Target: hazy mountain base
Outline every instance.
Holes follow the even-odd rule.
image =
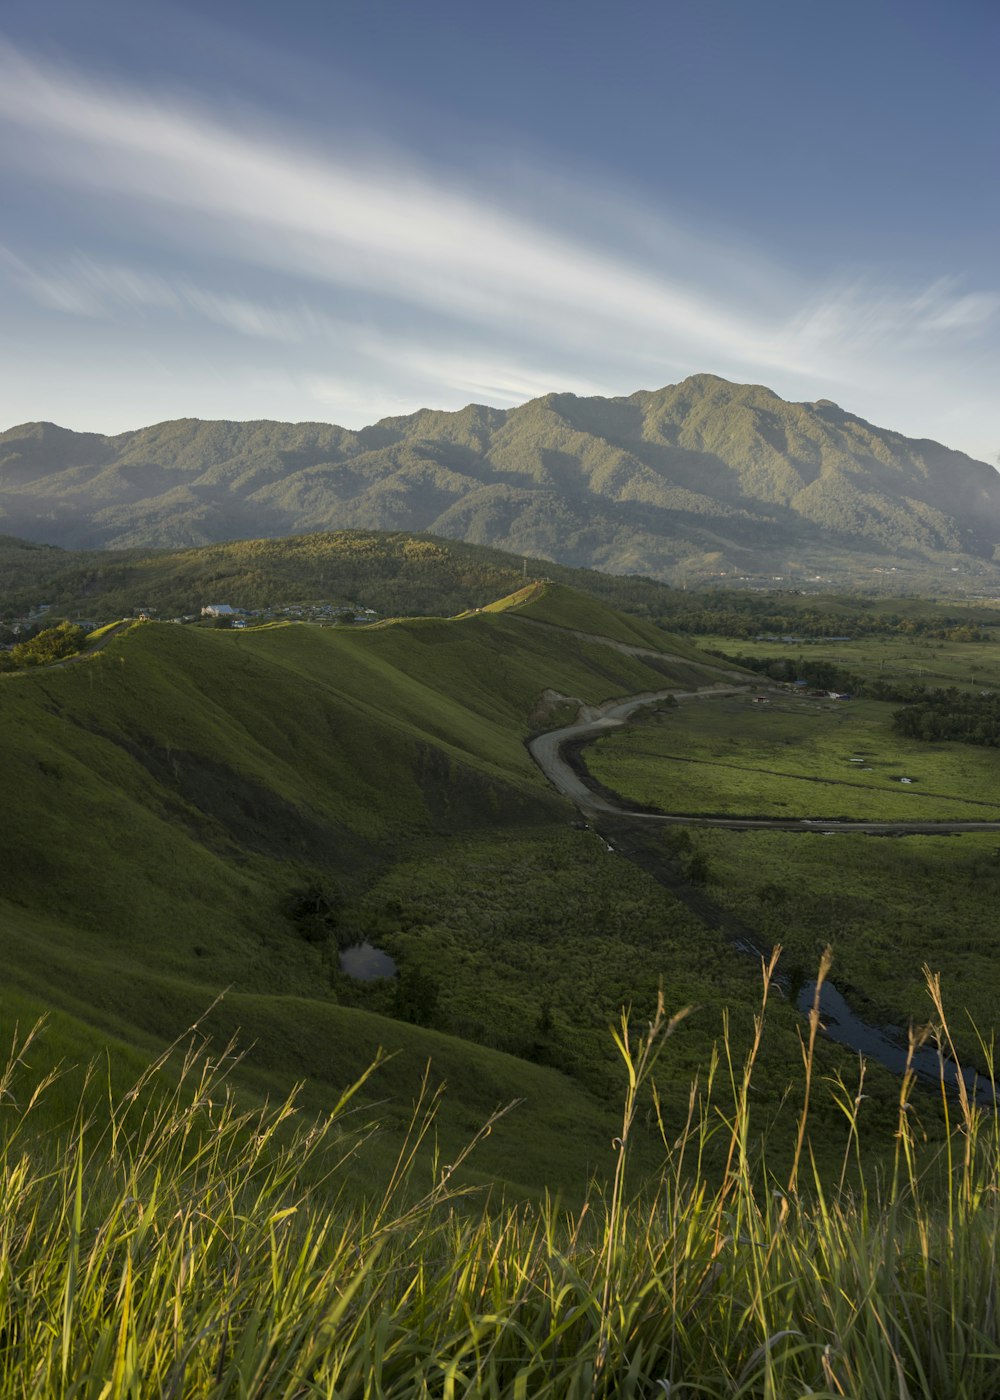
[[[339,528],[422,530],[573,564],[685,581],[732,572],[803,577],[817,572],[842,581],[895,565],[921,586],[929,575],[997,583],[995,552],[1000,540],[1000,481],[991,467],[934,443],[875,427],[828,402],[788,404],[765,388],[698,374],[675,386],[611,400],[554,393],[507,412],[473,405],[453,414],[426,410],[354,432],[323,424],[172,422],[112,437],[74,433],[50,424],[27,424],[0,435],[0,522],[10,534],[72,547],[183,547],[227,539]]]

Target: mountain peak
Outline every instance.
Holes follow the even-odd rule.
[[[426,531],[570,564],[694,580],[728,572],[788,574],[791,560],[817,574],[854,578],[892,558],[901,567],[947,570],[993,578],[1000,553],[1000,478],[992,469],[931,441],[914,441],[856,418],[829,400],[788,404],[765,385],[740,384],[703,371],[661,389],[608,398],[555,391],[507,411],[472,402],[454,413],[427,408],[356,431],[318,423],[171,421],[111,438],[75,433],[52,424],[27,424],[0,435],[0,515],[6,532],[62,546],[172,546],[320,530],[371,529]]]

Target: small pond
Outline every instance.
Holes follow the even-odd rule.
[[[365,981],[394,977],[396,973],[396,964],[390,956],[380,949],[365,941],[342,950],[339,956],[341,970],[354,979]]]

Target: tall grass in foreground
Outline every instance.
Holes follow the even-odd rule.
[[[32,1137],[33,1114],[46,1085],[29,1083],[30,1036],[16,1043],[0,1085],[0,1395],[44,1397],[513,1397],[764,1397],[835,1396],[987,1400],[1000,1394],[1000,1315],[997,1304],[1000,1153],[996,1118],[967,1099],[945,1103],[947,1138],[927,1162],[915,1127],[912,1075],[901,1083],[895,1152],[886,1171],[867,1168],[859,1114],[864,1080],[816,1085],[812,1057],[818,1013],[802,1037],[806,1084],[791,1168],[779,1182],[751,1153],[752,1085],[773,961],[751,1050],[742,1066],[723,1052],[692,1091],[684,1121],[667,1122],[654,1088],[656,1062],[674,1025],[661,1005],[638,1037],[626,1016],[614,1035],[628,1078],[614,1181],[577,1212],[478,1201],[455,1183],[461,1163],[435,1164],[424,1190],[434,1096],[420,1104],[388,1185],[361,1208],[337,1196],[338,1172],[365,1130],[351,1127],[350,1089],[325,1121],[295,1131],[292,1102],[253,1115],[238,1111],[226,1085],[232,1057],[189,1051],[175,1091],[150,1092],[156,1069],[97,1121],[79,1120],[57,1139]],[[809,1103],[831,1090],[845,1117],[846,1158],[831,1180],[822,1179],[809,1148]],[[663,1178],[632,1196],[627,1163],[634,1126],[647,1111],[660,1126],[664,1145]],[[728,1162],[720,1181],[703,1167],[709,1144]]]

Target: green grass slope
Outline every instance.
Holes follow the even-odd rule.
[[[383,1046],[399,1050],[398,1066],[382,1078],[392,1124],[404,1119],[427,1058],[454,1087],[442,1120],[442,1141],[453,1147],[501,1099],[524,1096],[537,1155],[492,1144],[482,1167],[534,1188],[546,1180],[582,1182],[606,1126],[606,1081],[593,1066],[613,1004],[607,997],[574,1017],[573,995],[601,962],[615,961],[614,1000],[656,990],[648,940],[670,922],[687,929],[684,912],[630,867],[592,869],[596,837],[567,831],[571,811],[551,792],[523,746],[541,693],[549,687],[591,702],[669,684],[670,667],[519,622],[515,613],[423,620],[356,630],[283,625],[238,633],[141,623],[78,665],[10,675],[0,683],[0,750],[11,793],[0,824],[0,942],[9,992],[54,1007],[86,1029],[140,1048],[163,1044],[196,1019],[220,991],[229,990],[209,1022],[217,1036],[242,1028],[256,1087],[275,1090],[304,1077],[309,1105],[320,1107]],[[368,937],[390,950],[401,968],[399,983],[351,984],[338,969],[337,946]],[[304,926],[293,913],[304,890],[327,890],[338,910],[328,925]],[[539,999],[537,947],[558,934],[561,964],[546,1003]],[[485,871],[506,871],[481,915],[468,916]],[[456,861],[456,833],[480,845]],[[561,880],[567,893],[546,904],[540,892]],[[630,913],[618,932],[607,912],[619,904]],[[546,1140],[542,1122],[561,1124],[570,1135]],[[684,963],[676,950],[657,964]]]
[[[539,588],[516,604],[519,616],[590,635],[598,635],[626,645],[663,652],[693,660],[707,660],[690,642],[682,641],[643,618],[625,615],[598,598],[590,597],[559,583],[550,583]]]
[[[487,1396],[502,1400],[643,1400],[656,1393],[736,1397],[849,1396],[862,1400],[993,1400],[1000,1375],[1000,1330],[987,1277],[1000,1248],[995,1192],[1000,1156],[989,1117],[963,1102],[941,1143],[926,1144],[911,1084],[899,1092],[892,1171],[872,1154],[864,1065],[849,1081],[822,1082],[810,1042],[803,1046],[803,1078],[813,1089],[785,1161],[783,1127],[760,1102],[758,1050],[703,1084],[685,1111],[664,1121],[661,1171],[654,1185],[634,1199],[636,1149],[646,1118],[663,1119],[650,1083],[671,1050],[678,1022],[660,1006],[639,1032],[620,1027],[630,1086],[615,1139],[617,1171],[611,1192],[592,1186],[581,1208],[552,1199],[510,1205],[493,1192],[471,1196],[463,1162],[403,1151],[390,1180],[359,1204],[344,1169],[371,1146],[348,1091],[335,1097],[321,1121],[296,1122],[295,1096],[249,1111],[231,1091],[232,1064],[196,1047],[163,1063],[159,1081],[108,1086],[103,1125],[93,1119],[93,1080],[62,1130],[38,1129],[53,1084],[36,1061],[39,1045],[20,1035],[0,1065],[0,1180],[5,1186],[0,1249],[0,1390],[12,1397],[62,1394],[244,1396],[300,1400],[304,1392],[336,1397]],[[829,1092],[840,1105],[844,1156],[822,1175],[811,1152],[817,1105]],[[718,1176],[706,1170],[704,1151],[716,1139],[727,1165]]]

